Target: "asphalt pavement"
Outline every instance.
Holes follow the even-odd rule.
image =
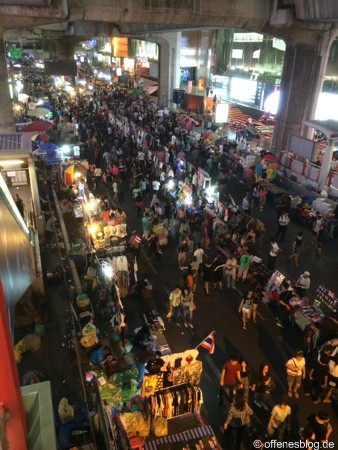
[[[272,396],[276,402],[287,394],[285,363],[296,350],[303,349],[302,331],[296,326],[285,329],[279,328],[269,306],[261,305],[258,311],[257,324],[249,323],[247,330],[243,331],[238,308],[243,293],[250,286],[245,283],[237,283],[236,290],[228,290],[224,286],[222,292],[211,290],[210,296],[206,297],[200,280],[195,297],[196,309],[193,320],[195,330],[194,334],[165,320],[165,335],[172,351],[177,352],[196,347],[211,331],[215,331],[216,348],[214,354],[209,355],[206,350],[200,347],[200,358],[203,362],[203,373],[201,382],[204,398],[202,414],[206,421],[211,424],[224,448],[231,449],[231,442],[227,436],[224,437],[222,427],[225,418],[227,403],[222,407],[218,406],[220,375],[224,362],[233,354],[247,358],[253,372],[256,372],[262,363],[266,363],[270,366],[276,386]],[[311,273],[311,294],[314,295],[318,285],[323,284],[334,291],[338,291],[338,286],[335,280],[337,265],[337,242],[324,242],[322,257],[316,256],[314,247],[310,244],[311,230],[300,223],[291,221],[285,237],[285,241],[281,246],[283,252],[278,256],[276,268],[294,282],[305,269]],[[141,323],[143,311],[155,308],[164,318],[168,308],[168,296],[182,276],[177,263],[177,244],[173,235],[164,251],[159,267],[154,267],[143,251],[141,256],[140,275],[149,278],[154,288],[153,301],[144,301],[136,295],[128,296],[125,302],[126,314],[131,328]],[[310,397],[306,397],[301,389],[300,400],[290,399],[294,439],[299,438],[298,429],[306,424],[306,419],[310,413],[325,410],[329,412],[334,430],[333,440],[338,442],[338,421],[331,405],[325,404],[314,405]],[[269,238],[275,234],[277,229],[277,212],[272,199],[268,199],[264,210],[254,209],[251,214],[265,223],[266,229],[261,252],[263,262],[267,262],[269,247]],[[288,260],[291,250],[291,242],[298,231],[304,231],[304,248],[300,260],[300,269],[291,267]],[[141,218],[137,216],[133,201],[126,196],[126,203],[123,207],[127,214],[129,228],[141,231]],[[250,403],[254,410],[254,424],[264,432],[269,419],[269,412],[255,406],[251,396]],[[240,205],[246,191],[245,183],[233,180],[229,185],[229,191]],[[209,252],[211,257],[217,253],[212,243]],[[194,237],[199,240],[198,234]]]
[[[201,281],[197,288],[195,299],[197,306],[193,319],[194,333],[168,322],[165,318],[168,308],[168,300],[169,294],[181,277],[177,262],[177,243],[172,235],[167,247],[163,249],[163,255],[159,267],[154,267],[143,250],[139,265],[139,276],[149,278],[154,288],[152,300],[144,300],[136,293],[128,296],[124,301],[127,322],[129,331],[143,323],[143,313],[148,310],[155,309],[164,317],[166,327],[165,336],[173,352],[180,352],[197,346],[211,331],[215,331],[216,348],[214,354],[209,355],[205,349],[200,348],[200,358],[203,362],[203,371],[201,383],[204,399],[202,410],[202,416],[207,423],[211,424],[224,449],[231,450],[232,445],[228,435],[224,437],[222,429],[226,414],[227,403],[222,407],[218,406],[220,375],[224,362],[234,353],[247,359],[254,373],[262,363],[269,363],[276,387],[272,395],[276,402],[287,393],[285,370],[284,364],[295,351],[303,348],[302,332],[297,326],[284,329],[277,327],[275,319],[269,307],[262,304],[258,311],[257,324],[249,323],[246,331],[243,331],[238,308],[243,292],[249,287],[244,283],[238,283],[235,290],[229,290],[224,287],[222,292],[211,290],[209,298],[205,295]],[[81,386],[77,367],[69,356],[67,345],[67,323],[71,316],[67,300],[67,295],[60,283],[47,286],[48,308],[47,321],[45,325],[46,332],[41,350],[34,354],[29,354],[18,367],[21,376],[29,370],[39,370],[51,380],[54,404],[57,405],[62,395],[75,400],[81,396]],[[324,242],[322,257],[316,256],[314,247],[310,244],[311,230],[292,220],[288,228],[284,242],[281,246],[283,251],[278,257],[276,265],[289,279],[295,281],[304,270],[311,272],[311,293],[314,294],[318,285],[322,284],[338,293],[338,285],[336,281],[337,265],[337,242],[332,241]],[[338,443],[338,420],[332,406],[328,404],[314,405],[310,397],[306,397],[301,388],[299,400],[291,399],[294,439],[297,440],[299,427],[306,425],[306,419],[309,414],[323,409],[329,412],[334,430],[332,440]],[[261,253],[263,261],[267,261],[270,236],[275,234],[277,229],[275,204],[270,198],[262,212],[257,209],[252,210],[252,215],[265,223],[266,231],[263,241]],[[301,256],[299,269],[290,266],[288,260],[291,249],[291,241],[298,231],[304,231],[304,248]],[[141,230],[141,218],[137,216],[130,192],[126,192],[126,204],[121,206],[127,212],[129,232],[133,229]],[[269,412],[254,406],[252,396],[249,401],[254,411],[254,425],[259,429],[264,431],[269,419]],[[247,191],[244,183],[233,180],[229,185],[228,190],[239,204]],[[57,256],[52,248],[46,249],[42,262],[50,267],[58,264]],[[212,242],[208,253],[212,256],[217,253]],[[195,237],[198,242],[200,238],[197,232]],[[146,201],[144,206],[149,206]]]

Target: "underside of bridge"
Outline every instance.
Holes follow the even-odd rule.
[[[299,35],[300,30],[329,31],[333,23],[338,22],[338,5],[336,1],[308,0],[212,0],[207,1],[202,0],[98,0],[94,2],[90,0],[3,0],[0,6],[0,30],[18,29],[31,30],[38,36],[47,33],[79,34],[98,35],[104,33],[111,36],[113,28],[123,35],[202,28],[242,28],[254,31],[278,35],[292,40],[294,34]]]

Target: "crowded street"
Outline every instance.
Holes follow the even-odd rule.
[[[39,352],[26,355],[18,367],[20,377],[29,370],[38,371],[51,381],[54,403],[65,397],[74,403],[80,400],[78,364],[83,365],[86,383],[96,363],[91,357],[91,349],[115,336],[123,338],[123,355],[135,354],[126,367],[139,367],[135,330],[148,324],[145,319],[155,312],[161,317],[162,333],[171,354],[181,354],[190,349],[198,351],[197,360],[202,362],[199,387],[204,397],[199,406],[202,422],[211,426],[221,449],[251,448],[253,441],[282,440],[311,442],[338,441],[337,406],[334,385],[328,383],[335,380],[338,321],[335,289],[337,241],[324,230],[324,217],[317,213],[309,224],[302,221],[290,199],[299,193],[286,190],[282,177],[274,175],[278,162],[269,160],[265,152],[256,153],[259,163],[269,175],[253,177],[239,163],[233,153],[245,155],[248,150],[244,136],[229,128],[221,129],[222,135],[203,139],[208,135],[202,115],[190,117],[179,111],[159,110],[154,101],[132,79],[128,85],[98,81],[82,66],[81,75],[93,89],[77,88],[70,94],[61,88],[56,92],[42,75],[38,83],[27,79],[26,93],[43,96],[52,107],[53,126],[46,133],[50,144],[62,149],[66,145],[79,147],[78,157],[65,156],[58,162],[49,163],[53,149],[44,156],[37,142],[33,151],[40,176],[40,198],[50,206],[45,209],[46,221],[55,215],[43,246],[42,262],[45,271],[60,264],[65,268],[68,258],[74,261],[80,276],[95,277],[100,268],[113,265],[111,278],[118,286],[121,310],[118,317],[110,311],[100,317],[98,309],[111,286],[98,278],[98,286],[87,289],[92,305],[90,324],[95,324],[97,333],[93,342],[78,337],[86,310],[70,294],[73,282],[66,289],[59,283],[48,283],[46,291],[45,331]],[[69,240],[84,248],[85,259],[75,258],[75,248],[66,255],[53,245],[63,229],[57,219],[59,207],[66,226]],[[235,414],[242,395],[250,416],[235,444],[233,436],[236,427],[229,414]],[[318,300],[319,287],[335,299],[323,313],[308,308]],[[74,360],[67,351],[70,316],[76,317],[73,343],[80,348]],[[331,338],[329,358],[320,364],[328,368],[323,380],[319,379],[317,363]],[[133,392],[144,397],[146,372],[139,373]],[[278,423],[275,405],[289,407],[287,415]],[[326,427],[327,435],[320,434],[313,422],[319,415]],[[152,336],[142,350],[154,351],[157,337]],[[84,205],[80,221],[75,213],[77,204]],[[98,211],[92,212],[86,205],[95,203]],[[276,199],[272,186],[283,193]],[[114,239],[124,246],[114,250]],[[117,267],[123,256],[126,268]],[[258,142],[251,142],[251,148],[258,147]],[[112,262],[114,254],[117,260],[116,267]]]
[[[103,259],[99,255],[98,234],[88,239],[88,219],[79,222],[73,218],[75,194],[88,189],[96,199],[105,222],[127,224],[121,236],[128,243],[126,255],[135,255],[137,263],[137,278],[122,297],[123,311],[123,332],[129,342],[133,342],[134,330],[143,326],[146,315],[156,311],[162,319],[164,335],[172,354],[180,354],[188,349],[198,349],[198,358],[203,364],[200,385],[203,395],[201,414],[204,423],[210,424],[222,448],[235,448],[232,433],[227,421],[230,406],[241,392],[250,408],[250,423],[242,436],[244,448],[251,448],[252,439],[264,441],[276,436],[294,441],[303,439],[301,429],[312,429],[308,421],[311,413],[328,417],[333,430],[328,440],[335,442],[338,436],[334,392],[327,383],[314,394],[312,374],[324,343],[337,336],[337,316],[333,313],[335,326],[329,330],[302,328],[295,318],[295,307],[282,306],[277,296],[285,289],[309,305],[315,301],[319,285],[334,290],[337,242],[326,236],[320,241],[320,251],[312,228],[300,222],[289,207],[276,202],[268,189],[271,181],[250,182],[229,156],[231,149],[237,147],[242,139],[229,129],[216,146],[202,137],[208,133],[195,118],[196,126],[188,126],[179,120],[179,113],[158,111],[151,100],[120,85],[113,86],[91,79],[93,96],[67,96],[61,90],[57,96],[47,90],[43,77],[37,86],[53,106],[55,124],[49,134],[50,142],[62,147],[65,127],[69,124],[77,124],[73,143],[81,145],[81,164],[89,163],[79,178],[57,178],[39,195],[56,210],[51,189],[56,188],[70,240],[83,240],[88,252],[85,267],[77,268],[83,273]],[[38,370],[51,380],[53,398],[57,403],[64,395],[74,402],[79,394],[74,362],[64,360],[65,300],[58,304],[61,286],[50,283],[47,288],[48,303],[44,335],[40,352],[28,356],[18,367],[21,376],[28,370]],[[274,426],[270,417],[273,407],[284,402],[290,407],[288,427]],[[57,264],[55,251],[49,247],[55,232],[52,225],[42,257],[46,269]],[[286,364],[296,358],[305,364],[300,380],[294,383]],[[235,380],[226,382],[226,368],[231,360],[240,374],[245,363],[246,384],[240,382],[235,372]],[[111,337],[110,323],[94,316],[99,339]],[[269,290],[268,286],[276,270],[287,282]],[[56,168],[37,156],[37,164],[42,172],[49,173]],[[201,173],[213,189],[213,199],[199,179]],[[191,295],[185,314],[184,299],[176,303],[175,295]],[[269,389],[258,388],[261,377],[269,381]],[[294,241],[301,232],[301,251],[295,250]],[[303,289],[299,284],[304,276],[312,281]],[[251,274],[258,271],[264,266],[263,274],[254,281]],[[214,224],[222,219],[225,230],[218,231]],[[244,209],[247,219],[244,227],[239,218]],[[91,295],[96,298],[102,291],[92,289]],[[151,286],[151,295],[144,295],[147,285]],[[330,355],[335,362],[335,341]],[[201,137],[194,141],[192,137],[197,131]],[[257,193],[257,186],[262,192],[261,198]],[[218,150],[221,144],[224,155]],[[59,334],[53,324],[58,324]],[[297,259],[291,257],[296,251]]]

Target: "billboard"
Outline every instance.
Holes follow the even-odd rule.
[[[73,60],[63,60],[55,61],[45,60],[45,71],[46,75],[55,76],[69,76],[73,77],[77,76],[77,66],[75,61]]]
[[[222,123],[226,123],[228,122],[229,110],[229,104],[227,103],[219,103],[216,105],[216,109],[215,122],[220,124]]]

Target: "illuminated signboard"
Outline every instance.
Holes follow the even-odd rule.
[[[216,106],[216,111],[215,122],[218,123],[226,123],[228,122],[229,110],[229,104],[227,103],[218,103]]]
[[[14,60],[18,60],[22,58],[22,49],[20,48],[11,48],[10,51],[10,58]]]
[[[239,78],[232,78],[231,81],[230,91],[230,95],[231,99],[247,103],[254,103],[257,87],[257,82],[252,80],[245,79]]]
[[[125,57],[127,58],[129,56],[128,47],[128,38],[116,37],[112,38],[113,55],[116,57],[124,58]]]

